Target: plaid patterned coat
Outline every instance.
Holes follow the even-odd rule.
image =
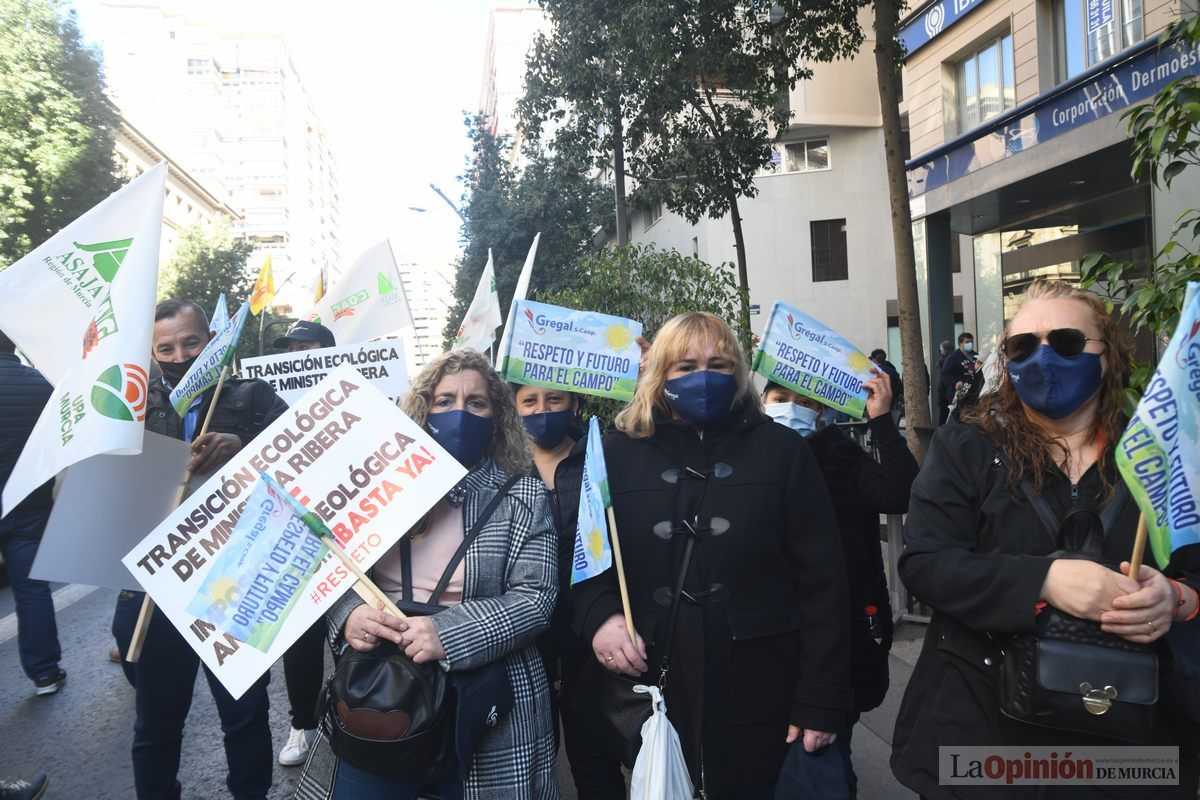
[[[550,692],[534,638],[549,625],[557,594],[556,535],[542,481],[527,476],[518,481],[497,508],[465,555],[463,603],[438,613],[434,618],[447,657],[442,663],[444,670],[469,669],[502,659],[516,700],[513,711],[495,727],[481,734],[466,783],[466,800],[501,798],[516,800],[555,800],[559,795],[555,771],[556,745],[550,710]],[[315,742],[297,788],[296,800],[329,800],[338,763],[323,734]],[[468,492],[463,507],[465,531],[469,529],[509,475],[488,459],[459,484]],[[348,614],[364,602],[351,590],[325,616],[335,654],[347,646],[342,635]]]

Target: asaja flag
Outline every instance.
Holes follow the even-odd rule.
[[[499,368],[504,354],[509,346],[517,303],[526,299],[534,262],[540,238],[540,231],[534,238],[518,279],[510,306],[510,311],[504,323],[504,328],[501,338],[501,345],[497,352],[494,366]]]
[[[194,400],[209,388],[217,383],[223,370],[229,366],[235,354],[237,343],[246,320],[250,313],[250,304],[247,300],[236,313],[231,321],[212,338],[201,353],[194,360],[193,365],[170,394],[170,402],[181,417],[185,415]]]
[[[480,352],[486,352],[493,345],[496,330],[503,323],[495,278],[492,254],[489,248],[487,261],[482,273],[474,296],[452,345],[452,349],[463,347],[470,348]]]
[[[257,315],[262,312],[274,297],[276,292],[273,278],[271,256],[268,254],[261,268],[249,301],[251,313]]]
[[[606,510],[612,505],[609,490],[601,437],[597,419],[594,415],[589,421],[578,516],[578,523],[573,556],[571,581],[572,585],[600,574],[612,565],[612,553],[608,533]]]
[[[211,317],[209,327],[211,332],[221,332],[229,325],[230,319],[227,306],[227,302],[225,294],[221,293],[215,307]]]
[[[361,342],[389,335],[414,324],[398,266],[389,242],[385,240],[367,250],[349,267],[321,300],[306,315],[308,320],[318,322],[331,330],[339,343]]]
[[[28,276],[19,284],[32,295],[40,295],[45,285],[70,279],[78,289],[83,273],[90,271],[96,280],[106,270],[111,276],[103,291],[95,296],[91,314],[81,321],[71,303],[57,295],[41,294],[42,298],[57,297],[51,305],[22,310],[21,315],[37,314],[40,325],[54,330],[73,354],[73,361],[59,377],[53,392],[18,459],[3,492],[3,510],[6,514],[32,491],[66,467],[91,456],[101,454],[140,454],[147,401],[148,372],[155,306],[166,169],[162,161],[129,186],[134,190],[120,197],[129,206],[122,214],[90,216],[91,211],[63,232],[74,234],[64,239],[61,234],[47,243],[75,248],[75,242],[123,242],[118,268],[98,256],[102,252],[119,261],[113,250],[74,250],[65,257],[46,256],[62,270],[48,268],[40,272],[40,281]],[[4,309],[6,327],[14,310]],[[73,273],[63,265],[77,265]],[[10,286],[0,292],[7,299]],[[45,245],[29,257],[44,251]],[[57,246],[45,252],[57,253]]]
[[[106,315],[109,289],[117,275],[128,269],[126,263],[135,239],[147,216],[154,214],[155,203],[161,204],[163,177],[158,166],[150,169],[78,218],[20,260],[0,272],[0,328],[13,340],[51,384],[57,385],[71,368],[77,364],[88,347],[104,335],[114,320]],[[148,355],[149,339],[143,344]]]
[[[1166,567],[1173,552],[1185,546],[1200,543],[1200,283],[1190,283],[1178,325],[1148,387],[1118,444],[1116,464],[1147,522],[1148,540],[1160,569]]]
[[[292,510],[287,493],[270,476],[260,472],[260,479],[247,499],[245,508],[216,559],[187,608],[189,613],[214,625],[261,652],[268,652],[298,600],[302,597],[328,551],[325,542],[312,534],[302,518]]]

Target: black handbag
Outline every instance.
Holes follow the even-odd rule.
[[[633,692],[633,687],[647,682],[607,669],[594,658],[589,658],[581,670],[574,702],[577,713],[590,726],[602,745],[628,769],[632,769],[642,745],[641,731],[644,724],[651,716],[652,706],[646,694]],[[699,533],[697,516],[693,514],[696,524],[685,521],[667,531],[668,535],[684,535],[686,540],[670,603],[662,653],[659,659],[658,688],[665,691],[669,671],[676,623],[681,599],[685,593],[683,588]],[[707,482],[708,474],[690,468],[677,471],[676,483],[683,478],[697,478]],[[704,496],[703,488],[695,507],[699,508]]]
[[[335,755],[352,766],[372,773],[425,786],[445,778],[457,763],[455,747],[456,694],[447,675],[436,661],[416,665],[395,643],[380,641],[376,648],[365,653],[349,649],[339,658],[333,676],[327,681],[323,701],[322,725]],[[519,476],[509,480],[489,502],[447,565],[427,604],[412,602],[411,545],[408,535],[400,540],[403,598],[398,605],[406,614],[421,615],[433,614],[445,607],[437,604],[467,550]],[[504,669],[500,663],[494,663],[480,669]]]
[[[1009,636],[1002,646],[1003,656],[999,673],[1000,711],[1008,717],[1032,725],[1128,742],[1148,742],[1154,738],[1159,668],[1154,646],[1136,643],[1102,631],[1099,623],[1076,617],[1048,605],[1037,616],[1038,633]],[[1103,515],[1087,509],[1075,510],[1060,523],[1045,499],[1023,480],[1021,488],[1056,543],[1056,558],[1083,558],[1114,568],[1101,559],[1102,542],[1128,498],[1126,487],[1120,482]]]

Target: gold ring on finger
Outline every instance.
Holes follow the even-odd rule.
[[[1156,633],[1156,629],[1152,621],[1148,621],[1146,623],[1149,627],[1150,631],[1150,635],[1154,635]]]

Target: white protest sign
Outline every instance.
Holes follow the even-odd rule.
[[[332,553],[327,554],[265,653],[249,646],[218,627],[188,612],[233,531],[262,470],[322,519],[358,566],[366,570],[466,474],[466,470],[424,431],[350,366],[339,366],[240,452],[123,558],[123,562],[231,694],[239,698],[355,581],[347,567]],[[219,602],[237,603],[241,596],[225,594]],[[277,606],[284,609],[293,597],[278,599]]]
[[[121,562],[121,556],[138,543],[172,511],[180,480],[191,457],[190,444],[148,431],[144,435],[142,453],[133,456],[97,455],[73,465],[67,471],[41,540],[30,574],[33,579],[133,590],[140,586]]]
[[[279,396],[290,405],[323,379],[329,371],[343,364],[353,366],[388,398],[398,398],[407,390],[408,380],[402,339],[387,339],[381,341],[242,359],[240,377],[261,379],[269,383]]]

